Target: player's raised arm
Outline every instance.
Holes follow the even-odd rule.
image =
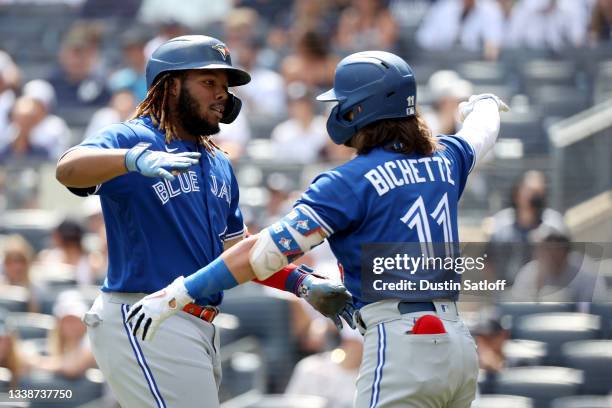
[[[500,125],[500,117],[499,112],[503,111],[507,111],[510,109],[498,96],[491,94],[472,95],[467,102],[462,102],[459,106],[459,110],[460,118],[463,123],[462,129],[456,134],[468,142],[474,150],[476,163],[483,158],[493,146],[498,136]]]
[[[193,152],[186,152],[175,154],[149,150],[150,144],[140,143],[130,149],[110,148],[76,147],[66,152],[59,160],[56,171],[56,177],[59,182],[68,187],[84,188],[98,185],[131,171],[136,171],[147,177],[160,177],[170,180],[174,179],[173,171],[183,171],[198,162],[201,153]]]

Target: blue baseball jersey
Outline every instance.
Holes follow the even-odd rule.
[[[345,286],[353,294],[355,306],[360,307],[367,303],[363,299],[361,286],[365,273],[372,274],[371,270],[362,270],[362,243],[433,243],[458,242],[457,206],[468,176],[475,162],[474,150],[465,140],[457,136],[439,136],[442,148],[430,156],[408,155],[379,147],[319,176],[314,180],[309,188],[295,204],[316,219],[326,232],[331,249],[342,267]],[[456,298],[457,291],[416,291],[407,295],[409,300],[419,301],[437,298]]]
[[[200,151],[202,155],[198,164],[191,167],[186,172],[178,174],[173,182],[158,178],[149,178],[135,172],[128,173],[112,179],[96,187],[94,193],[100,196],[107,234],[109,266],[102,290],[107,291],[152,293],[168,285],[178,276],[192,274],[222,254],[224,241],[242,236],[245,231],[242,215],[238,205],[239,199],[238,185],[229,160],[223,153],[217,150],[213,156],[195,142],[175,140],[166,145],[164,135],[152,124],[150,118],[140,118],[122,123],[109,126],[81,143],[79,147],[110,149],[128,149],[141,142],[151,143],[151,150],[164,151],[173,153]],[[219,304],[222,298],[220,294],[210,299],[197,299],[198,304]]]

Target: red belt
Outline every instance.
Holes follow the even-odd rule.
[[[215,318],[219,313],[219,308],[212,306],[200,306],[194,303],[190,303],[183,307],[183,311],[201,319],[207,322],[212,323]]]

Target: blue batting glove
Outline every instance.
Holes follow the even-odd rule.
[[[175,177],[171,172],[181,172],[185,171],[190,167],[198,163],[201,154],[198,152],[184,152],[176,154],[149,150],[151,143],[140,143],[128,150],[125,156],[125,165],[129,172],[136,171],[147,177],[160,177],[170,181],[174,181]]]

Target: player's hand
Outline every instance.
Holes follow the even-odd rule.
[[[130,308],[125,322],[131,325],[132,334],[136,337],[142,332],[141,340],[152,340],[160,324],[166,319],[181,310],[187,304],[193,302],[194,299],[190,297],[184,284],[184,277],[180,275],[172,284],[161,290],[145,297],[135,304]]]
[[[338,329],[341,330],[343,326],[341,318],[345,320],[350,327],[354,329],[355,325],[352,317],[355,309],[352,303],[352,297],[349,291],[341,284],[325,278],[312,274],[312,269],[302,264],[299,269],[304,272],[308,273],[298,288],[298,296],[304,299],[319,312],[332,320]]]
[[[198,163],[201,153],[195,152],[169,153],[149,150],[151,145],[148,143],[139,143],[128,151],[125,156],[125,164],[128,171],[136,171],[147,177],[160,177],[170,181],[174,181],[175,177],[171,172],[181,172],[185,171],[190,167]]]
[[[498,110],[501,112],[506,112],[510,110],[507,104],[497,96],[489,93],[484,93],[486,94],[472,95],[468,101],[460,103],[458,108],[460,121],[463,122],[467,117],[473,110],[477,102],[484,99],[490,99],[496,102],[498,106]]]

